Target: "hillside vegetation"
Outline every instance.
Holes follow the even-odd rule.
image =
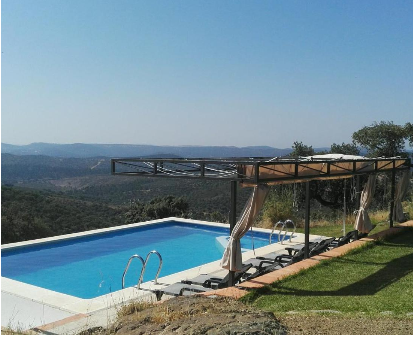
[[[113,207],[103,204],[84,201],[57,194],[47,193],[2,186],[1,193],[2,202],[1,231],[1,240],[2,244],[46,237],[89,230],[114,226],[122,224],[124,217],[125,209],[121,207]]]
[[[195,181],[184,179],[174,179],[112,176],[110,170],[110,158],[60,158],[45,156],[21,156],[2,154],[2,184],[8,184],[21,187],[59,192],[73,198],[115,205],[127,205],[134,201],[148,202],[160,196],[167,196],[184,197],[188,202],[191,210],[197,217],[202,217],[204,212],[208,215],[214,211],[227,216],[229,210],[230,186],[228,182],[222,181]],[[241,209],[249,194],[250,189],[239,190],[239,206]]]
[[[95,190],[96,196],[91,195],[87,196],[74,192],[69,193],[56,191],[36,190],[28,188],[8,186],[1,186],[2,204],[1,210],[2,216],[1,240],[2,244],[65,234],[157,219],[171,216],[206,220],[220,222],[227,222],[227,215],[225,211],[229,206],[229,196],[217,196],[218,207],[225,213],[213,210],[215,200],[211,200],[213,205],[202,207],[201,202],[208,199],[201,196],[197,197],[198,206],[186,196],[176,196],[153,193],[141,200],[135,198],[140,196],[138,191],[128,190],[134,199],[128,201],[123,204],[110,204],[98,198],[100,195],[111,196],[107,193],[102,194],[102,190]],[[179,193],[179,186],[174,186],[170,192]],[[192,196],[198,192],[193,188]],[[219,200],[225,203],[220,206]],[[116,188],[116,184],[108,187]],[[204,191],[198,191],[199,195]]]
[[[41,180],[53,180],[65,178],[103,174],[110,174],[110,159],[104,158],[62,158],[39,155],[35,156],[18,156],[10,154],[2,153],[1,158],[2,184],[12,184],[28,182],[33,182]]]

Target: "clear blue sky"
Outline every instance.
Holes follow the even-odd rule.
[[[69,143],[118,143],[172,145],[217,145],[290,147],[296,140],[317,147],[350,141],[353,132],[376,121],[389,120],[399,125],[413,120],[413,1],[348,1],[266,1],[90,0],[2,0],[1,26],[2,50],[2,108],[1,122],[2,142],[17,144],[36,142]]]

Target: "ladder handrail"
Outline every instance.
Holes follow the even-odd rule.
[[[145,263],[143,259],[140,255],[134,254],[129,259],[122,276],[122,289],[124,289],[125,277],[131,263],[134,258],[138,258],[142,262],[142,266],[141,275],[142,277],[142,272],[144,271]],[[139,288],[139,283],[138,285],[138,290]]]
[[[155,250],[152,250],[147,254],[140,277],[139,279],[137,288],[139,289],[140,285],[143,280],[143,278],[146,268],[147,263],[151,254],[156,254],[158,257],[160,262],[159,265],[157,273],[155,277],[154,284],[157,284],[157,280],[162,267],[163,261],[161,256],[160,253]]]
[[[288,229],[288,227],[284,221],[283,226],[283,227],[279,234],[279,240],[281,235],[281,234],[284,229],[285,229],[284,235],[283,236],[280,242],[283,246],[283,243],[287,235]]]
[[[282,222],[281,220],[279,221],[273,226],[272,231],[270,235],[269,242],[271,245],[272,235],[277,227],[278,227],[279,224],[283,225],[282,226],[279,232],[279,240],[282,238],[280,237],[282,232],[283,231],[285,226],[284,222]],[[285,239],[285,236],[284,237]]]
[[[296,231],[296,226],[292,220],[290,219],[288,219],[284,221],[284,222],[280,220],[273,226],[272,231],[270,235],[269,242],[271,245],[272,235],[277,227],[281,224],[282,226],[280,230],[279,231],[279,235],[278,233],[280,243],[283,244],[288,232],[288,229],[291,225],[293,228],[293,230],[288,241],[291,242],[292,237]],[[281,235],[284,230],[285,230],[283,237],[281,237]]]
[[[293,227],[293,231],[290,236],[289,241],[290,243],[291,241],[293,236],[296,231],[296,226],[292,220],[290,219],[289,219],[284,222],[285,224],[286,225],[291,224]]]

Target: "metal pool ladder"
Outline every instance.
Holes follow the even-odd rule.
[[[160,254],[160,253],[155,250],[151,250],[147,255],[145,260],[139,255],[136,254],[131,256],[129,259],[122,276],[122,289],[124,289],[125,279],[126,274],[132,261],[134,258],[138,258],[142,263],[142,268],[139,279],[137,285],[137,289],[140,289],[140,286],[143,280],[143,278],[146,268],[147,263],[151,254],[155,254],[158,256],[159,260],[159,265],[157,273],[155,277],[154,283],[157,284],[157,280],[161,270],[163,262],[162,258]]]
[[[279,229],[278,238],[281,244],[283,244],[284,241],[288,231],[288,227],[293,227],[293,231],[290,236],[289,241],[290,243],[292,238],[292,237],[296,230],[296,227],[292,220],[289,219],[283,222],[282,221],[278,221],[273,227],[272,231],[269,238],[269,243],[271,244],[272,239],[272,235],[275,231],[278,226],[281,225],[281,228]],[[281,237],[281,235],[284,230],[285,230],[283,237]]]

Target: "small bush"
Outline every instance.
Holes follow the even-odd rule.
[[[413,219],[413,201],[406,201],[402,203],[403,205],[403,212],[405,213],[406,217],[408,220]]]
[[[296,214],[293,205],[294,202],[293,193],[291,190],[282,190],[282,188],[274,188],[270,192],[263,209],[262,220],[263,218],[263,225],[273,225],[280,220],[283,221],[290,219],[295,220]]]

